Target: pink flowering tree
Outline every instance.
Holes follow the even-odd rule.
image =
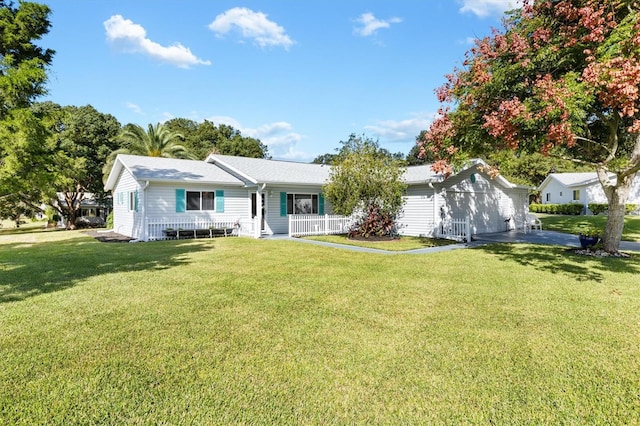
[[[520,8],[508,14],[502,30],[493,30],[492,35],[476,41],[474,47],[468,51],[461,68],[446,77],[446,83],[435,92],[443,106],[430,128],[418,142],[422,151],[437,159],[432,167],[439,172],[450,173],[452,165],[474,156],[482,156],[497,150],[514,150],[520,153],[540,152],[591,166],[596,170],[609,204],[609,213],[604,234],[605,251],[616,252],[619,248],[624,222],[625,206],[635,174],[640,170],[640,3],[634,0],[524,0]]]

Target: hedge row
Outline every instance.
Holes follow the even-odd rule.
[[[529,211],[535,213],[561,214],[570,215],[577,215],[581,214],[583,210],[583,205],[574,203],[562,204],[537,204],[533,203],[529,205]]]
[[[606,213],[608,210],[608,204],[604,203],[589,203],[588,206],[589,210],[595,215],[602,213]],[[638,209],[638,204],[625,204],[625,214],[629,214],[633,212]]]
[[[533,203],[529,205],[529,211],[533,213],[561,214],[570,215],[580,215],[583,211],[583,205],[575,203],[559,204],[539,204]],[[606,213],[609,205],[601,203],[589,203],[588,206],[589,210],[595,215],[602,213]],[[638,204],[625,204],[625,214],[629,214],[638,209]]]

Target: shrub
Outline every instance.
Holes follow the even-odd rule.
[[[602,213],[606,213],[608,210],[608,204],[604,203],[589,203],[588,206],[589,210],[595,215]],[[629,203],[625,205],[625,214],[628,215],[632,213],[638,209],[638,205],[636,204]]]
[[[348,235],[350,238],[360,236],[367,238],[373,237],[392,236],[395,227],[394,218],[389,214],[384,212],[375,205],[370,205],[363,216],[353,225],[349,231]]]
[[[533,203],[529,205],[529,211],[535,213],[560,214],[573,215],[577,215],[581,214],[583,210],[583,205],[574,203],[562,204],[541,204]]]
[[[110,229],[113,229],[113,211],[111,211],[107,217],[106,223],[106,227]]]
[[[105,220],[100,217],[80,217],[75,219],[75,225],[77,229],[90,228],[105,227]]]
[[[591,211],[593,215],[598,215],[598,214],[606,212],[608,209],[608,205],[604,203],[589,203],[588,206],[589,210]]]

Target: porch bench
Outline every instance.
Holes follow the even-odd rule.
[[[233,228],[218,228],[214,229],[206,228],[201,229],[194,229],[186,230],[182,229],[178,230],[166,229],[162,231],[166,238],[174,238],[178,239],[185,238],[205,238],[224,237],[231,236],[235,235]]]

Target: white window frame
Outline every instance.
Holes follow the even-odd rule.
[[[580,201],[580,190],[573,190],[573,201]]]

